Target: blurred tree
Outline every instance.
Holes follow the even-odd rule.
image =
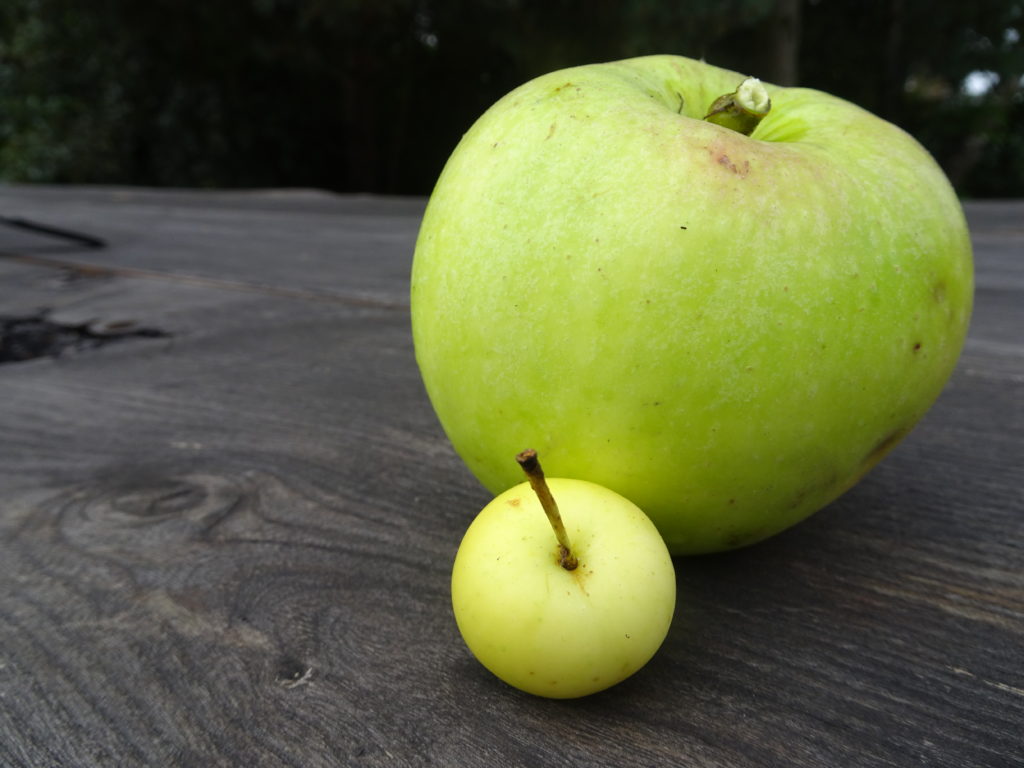
[[[1021,27],[1024,23],[1024,3],[1019,0],[973,0],[969,3],[924,0],[816,0],[805,8],[801,63],[801,84],[834,92],[904,127],[936,155],[962,195],[1024,195],[1024,47],[1021,43]],[[969,84],[978,73],[988,73],[992,89],[971,93]]]
[[[396,193],[426,193],[461,133],[499,96],[532,76],[564,66],[666,51],[693,56],[781,83],[797,82],[835,92],[905,126],[935,152],[965,194],[1024,194],[1020,30],[1023,0],[975,0],[971,3],[918,0],[395,0],[221,0],[215,3],[183,3],[175,0],[5,0],[0,7],[0,177],[12,180],[202,186],[292,185]],[[994,87],[965,92],[963,84],[978,73]]]

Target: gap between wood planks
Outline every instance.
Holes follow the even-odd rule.
[[[242,292],[258,293],[272,296],[379,309],[409,311],[409,302],[398,301],[368,297],[325,293],[298,288],[286,288],[259,283],[252,283],[221,278],[177,274],[168,272],[128,267],[108,267],[59,258],[4,252],[0,252],[0,258],[21,263],[48,268],[67,270],[83,275],[155,279]]]

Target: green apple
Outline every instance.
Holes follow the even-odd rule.
[[[412,321],[417,360],[431,401],[454,447],[481,482],[495,494],[518,482],[503,458],[528,443],[550,457],[550,474],[594,481],[631,499],[651,517],[675,554],[709,552],[750,544],[783,530],[838,497],[905,436],[935,400],[956,364],[968,326],[973,294],[971,248],[960,204],[943,173],[923,148],[900,129],[843,100],[813,90],[744,83],[741,75],[685,58],[658,56],[563,70],[534,79],[501,99],[467,132],[446,165],[429,202],[418,238],[412,276]]]
[[[636,505],[612,491],[587,481],[557,478],[545,481],[533,450],[518,455],[531,480],[503,492],[479,513],[464,536],[452,572],[452,604],[458,627],[469,649],[485,667],[505,682],[533,694],[555,698],[579,697],[607,688],[632,675],[652,657],[665,638],[674,612],[676,581],[670,554],[654,525]]]

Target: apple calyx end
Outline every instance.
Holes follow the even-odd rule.
[[[529,480],[531,486],[537,496],[555,534],[558,545],[558,564],[566,570],[572,571],[578,567],[578,560],[572,553],[567,533],[556,503],[547,484],[535,450],[527,449],[516,455],[516,460],[520,465]]]
[[[767,90],[762,82],[756,78],[749,77],[742,81],[734,92],[722,95],[712,103],[704,120],[730,129],[747,136],[751,135],[756,127],[771,109],[771,101]]]

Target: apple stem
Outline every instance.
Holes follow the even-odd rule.
[[[770,110],[771,106],[770,98],[764,84],[756,78],[746,78],[734,92],[720,96],[712,104],[704,120],[729,128],[748,137]]]
[[[559,545],[559,564],[567,570],[574,570],[578,565],[578,560],[571,552],[569,539],[556,503],[547,484],[535,450],[527,449],[517,455],[516,459],[524,471],[546,514]]]

